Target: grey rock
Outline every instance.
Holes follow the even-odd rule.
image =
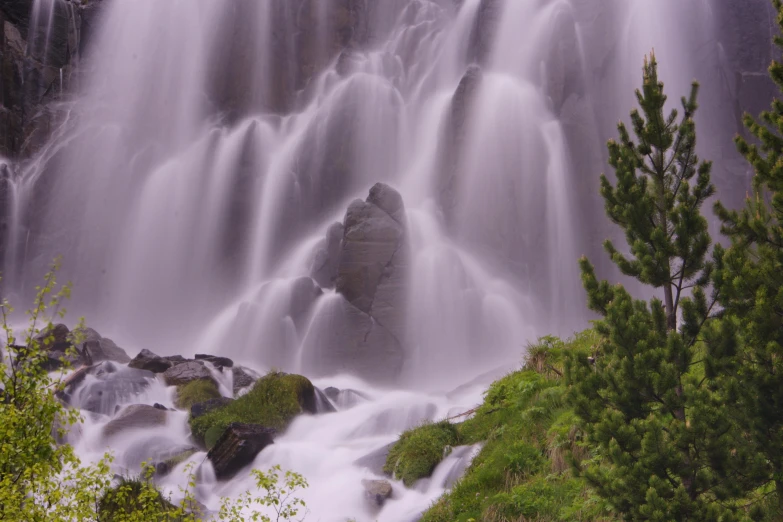
[[[195,357],[196,360],[204,360],[209,362],[215,366],[219,369],[225,368],[229,368],[233,367],[234,363],[230,358],[211,355],[205,354],[196,354]]]
[[[393,491],[392,484],[387,480],[373,480],[363,479],[362,482],[365,492],[365,497],[375,506],[379,507],[383,506],[386,501],[392,497]]]
[[[164,382],[169,386],[173,386],[185,384],[197,380],[214,380],[209,370],[200,361],[190,361],[175,365],[168,369],[163,374]]]
[[[150,371],[154,373],[162,373],[171,368],[172,362],[167,359],[161,357],[146,349],[143,349],[134,359],[129,362],[128,366],[132,368]]]
[[[233,392],[235,396],[241,388],[242,389],[252,385],[259,377],[254,376],[252,370],[239,366],[235,366],[232,368],[233,380]]]
[[[109,361],[105,361],[96,365],[83,368],[71,375],[67,381],[63,391],[62,398],[68,403],[83,410],[103,414],[112,414],[118,405],[143,392],[154,380],[155,376],[152,372],[124,367]]]
[[[342,243],[344,232],[344,227],[342,223],[333,223],[327,230],[325,240],[317,247],[311,269],[311,275],[317,284],[323,288],[333,288],[337,279],[338,271],[338,265],[342,248]]]
[[[165,424],[167,417],[167,412],[158,409],[148,405],[140,404],[136,404],[127,407],[121,411],[119,415],[104,426],[103,431],[104,436],[111,437],[121,432],[135,429],[157,427]]]
[[[273,440],[276,430],[258,425],[239,423],[231,423],[207,455],[213,465],[216,476],[219,480],[226,480],[231,478],[240,470],[252,462],[258,454],[267,446],[273,443]]]
[[[316,413],[330,413],[338,411],[330,401],[327,395],[323,391],[316,387],[314,389],[315,393],[316,405]]]
[[[132,360],[123,349],[110,339],[102,337],[98,332],[91,328],[87,328],[80,334],[85,336],[85,338],[78,348],[81,353],[86,356],[94,363],[101,362],[107,360],[127,364]]]
[[[353,464],[357,466],[369,469],[373,473],[377,475],[386,475],[383,470],[389,453],[394,444],[393,442],[377,449],[366,455],[356,460]]]
[[[204,415],[209,412],[223,407],[233,402],[233,399],[225,397],[219,397],[195,404],[191,407],[190,414],[191,418],[197,418]]]

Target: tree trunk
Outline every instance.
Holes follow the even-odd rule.
[[[779,515],[783,516],[783,481],[779,480],[775,480],[776,492],[778,499],[778,509]]]

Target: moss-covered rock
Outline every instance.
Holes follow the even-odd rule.
[[[175,406],[180,409],[190,409],[193,405],[213,399],[220,398],[221,395],[216,384],[210,380],[195,380],[187,383],[179,385],[176,390]]]
[[[426,424],[403,433],[397,443],[394,444],[388,454],[384,470],[396,479],[401,480],[407,486],[413,485],[417,480],[430,476],[435,468],[448,453],[451,447],[460,444],[460,436],[456,426],[447,421],[432,424]]]
[[[272,372],[258,380],[248,393],[221,408],[209,412],[197,418],[190,417],[190,425],[195,440],[204,444],[208,430],[213,437],[219,430],[218,437],[230,424],[235,422],[260,425],[278,430],[284,430],[295,416],[302,413],[316,413],[316,401],[314,385],[306,378],[299,375]]]

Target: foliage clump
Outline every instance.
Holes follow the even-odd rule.
[[[213,381],[204,379],[191,381],[182,385],[177,386],[176,393],[175,406],[180,409],[189,410],[191,406],[211,399],[220,398],[221,396],[217,386]]]
[[[190,419],[191,430],[195,439],[203,442],[208,431],[221,433],[233,422],[256,424],[280,430],[285,429],[295,416],[306,411],[314,411],[315,392],[312,383],[306,378],[300,375],[271,372],[256,382],[249,392],[221,408],[209,412],[199,417]]]
[[[384,467],[385,472],[402,481],[407,486],[413,485],[417,480],[430,476],[437,465],[448,453],[451,447],[460,444],[460,437],[456,427],[448,421],[425,424],[402,434],[397,442],[391,448]]]

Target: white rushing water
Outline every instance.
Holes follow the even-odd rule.
[[[449,485],[477,448],[454,452],[427,483],[409,491],[395,482],[393,499],[377,514],[368,507],[360,481],[374,475],[355,460],[395,440],[402,430],[477,405],[487,380],[453,396],[444,392],[496,366],[514,367],[528,342],[548,332],[567,334],[587,324],[576,259],[603,240],[602,209],[594,196],[603,163],[603,142],[631,108],[644,54],[655,48],[674,99],[685,92],[697,69],[711,64],[712,16],[708,0],[382,0],[375,1],[237,0],[106,0],[81,84],[51,140],[15,174],[0,179],[13,187],[5,263],[9,294],[23,300],[55,254],[64,255],[64,277],[75,282],[73,311],[134,355],[143,347],[160,354],[216,353],[260,371],[274,367],[307,374],[319,385],[356,389],[369,398],[335,413],[300,418],[253,463],[261,468],[275,463],[302,473],[312,485],[304,494],[314,520],[412,521]],[[357,360],[324,348],[352,328],[342,294],[301,281],[311,275],[314,252],[354,198],[364,199],[376,181],[395,187],[404,198],[407,251],[402,297],[395,303],[393,332],[402,352],[399,368],[367,383]],[[185,413],[171,413],[165,428],[129,432],[107,441],[102,428],[116,412],[114,403],[90,418],[75,442],[79,453],[96,459],[107,446],[119,454],[118,466],[137,467],[141,447],[178,448],[189,443]],[[236,495],[251,484],[247,471],[228,483],[217,483],[202,469],[198,498],[213,509],[220,495]],[[31,41],[45,57],[55,0],[35,0],[32,26],[45,35]],[[157,382],[138,395],[129,394],[123,402],[172,405],[172,391]],[[174,491],[183,474],[175,471],[163,483]],[[362,350],[380,350],[366,333]],[[312,290],[312,300],[301,306],[303,288]],[[204,452],[190,458],[202,466]]]

